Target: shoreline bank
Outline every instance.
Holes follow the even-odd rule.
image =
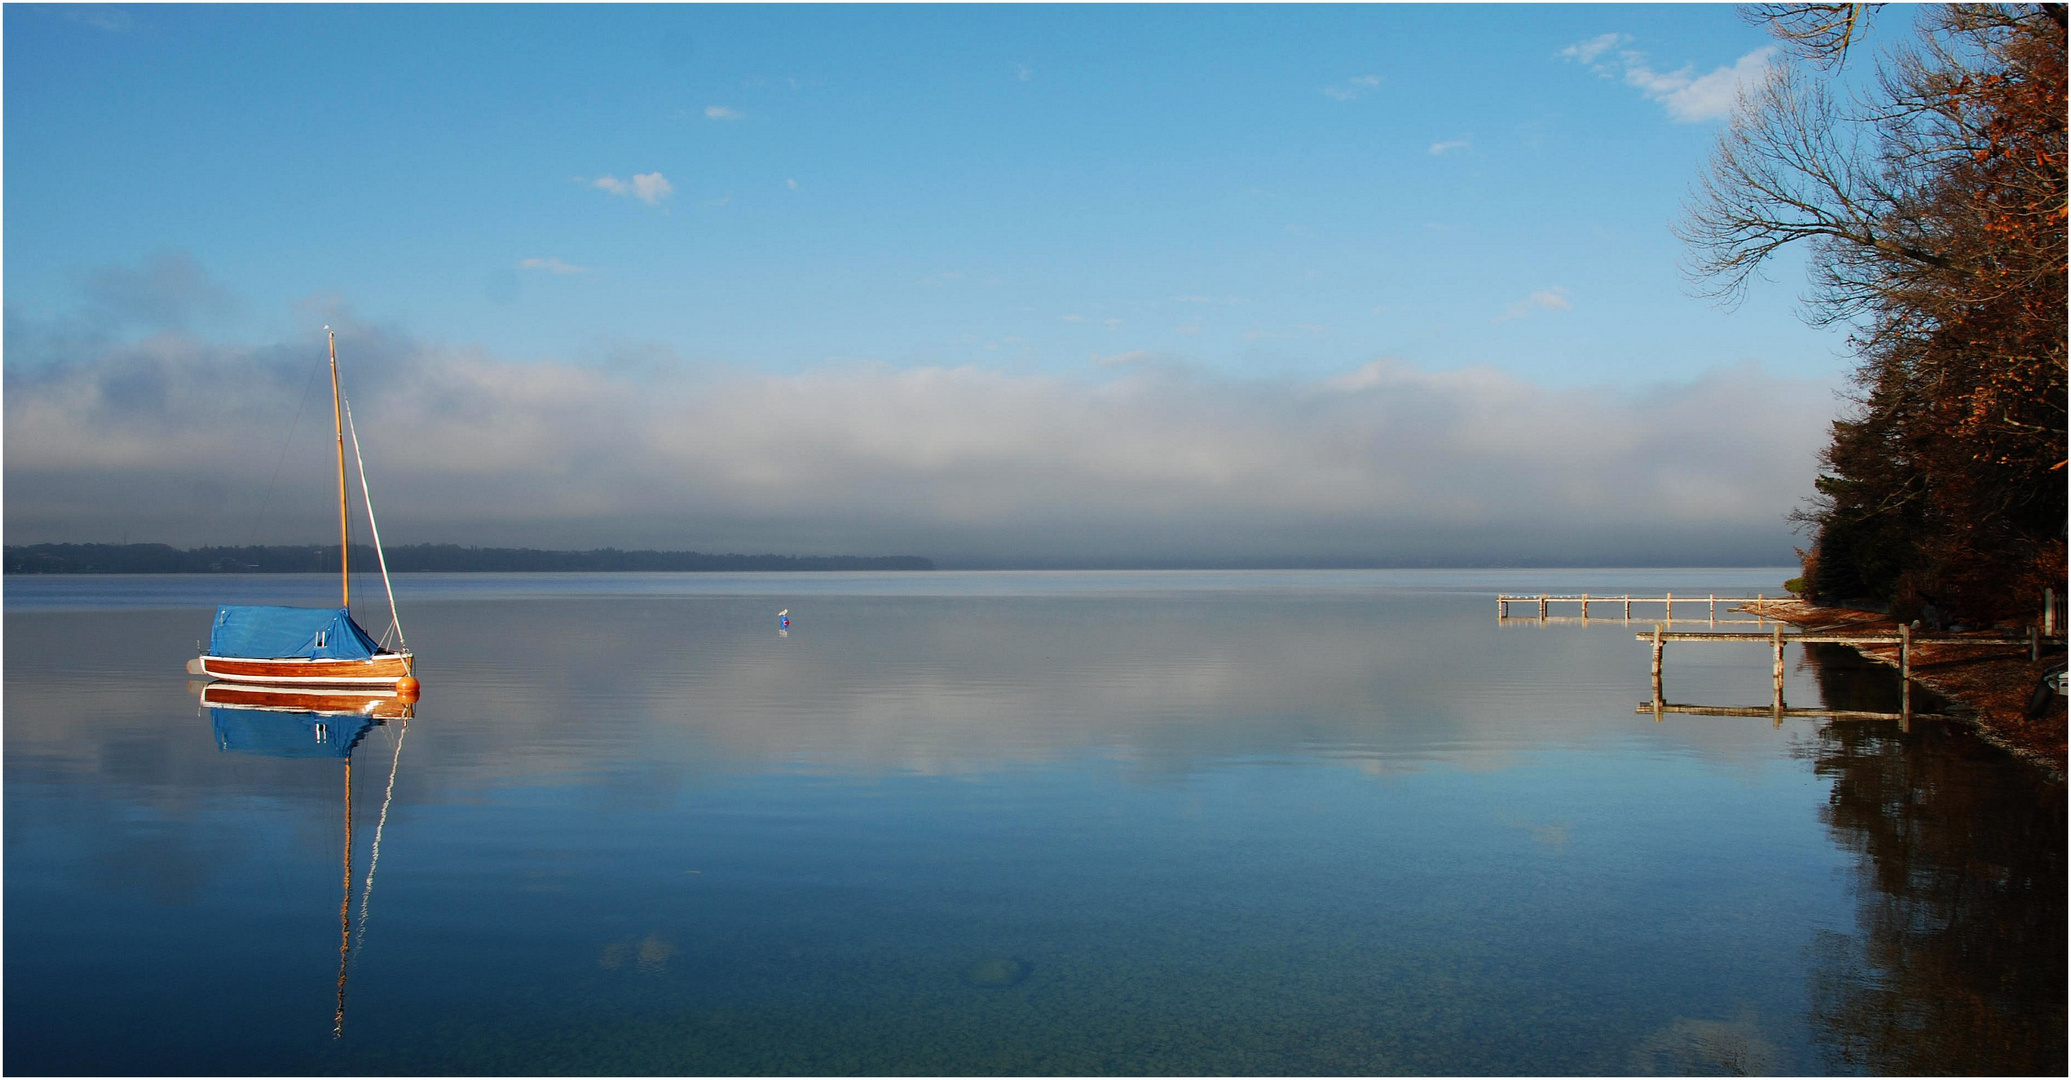
[[[2046,669],[2063,661],[2062,646],[2045,647],[2039,660],[2029,661],[2026,645],[1981,630],[1974,644],[1966,642],[1922,642],[1912,646],[1911,669],[1913,681],[1948,700],[1948,714],[1972,728],[1982,739],[2043,770],[2055,782],[2063,783],[2066,773],[2067,730],[2065,697],[2057,695],[2036,719],[2025,714],[2036,683]],[[1895,633],[1899,622],[1882,613],[1854,608],[1821,606],[1799,600],[1775,599],[1742,604],[1743,610],[1805,629],[1861,633]],[[1898,645],[1851,645],[1857,652],[1874,661],[1895,668],[1899,666]]]

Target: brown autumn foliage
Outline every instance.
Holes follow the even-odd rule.
[[[1804,68],[1784,67],[1743,103],[1683,224],[1700,277],[1735,295],[1766,256],[1787,243],[1810,242],[1815,322],[1847,322],[1858,358],[1856,407],[1835,425],[1813,502],[1798,515],[1814,539],[1805,559],[1807,584],[1819,598],[1881,600],[1903,617],[1936,612],[1977,622],[2031,619],[2044,586],[2062,587],[2066,570],[2066,25],[2063,5],[1950,6],[1922,12],[1920,40],[1882,63],[1874,91],[1848,109],[1836,104],[1822,81]],[[1837,66],[1862,20],[1852,8],[1776,5],[1759,11],[1816,66]]]

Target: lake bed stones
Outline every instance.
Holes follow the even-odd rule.
[[[1021,959],[1010,957],[999,957],[980,960],[966,967],[963,972],[963,979],[966,984],[975,988],[992,990],[1010,988],[1023,982],[1032,971],[1032,965]]]

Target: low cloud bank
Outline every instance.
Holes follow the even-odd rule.
[[[1785,514],[1807,490],[1834,401],[1827,385],[1770,377],[1754,366],[1715,370],[1692,382],[1612,390],[1550,390],[1489,369],[1434,372],[1383,359],[1327,381],[1240,380],[1137,364],[1075,377],[1011,374],[973,367],[827,366],[791,376],[660,363],[600,364],[502,358],[363,326],[341,327],[346,376],[387,541],[924,555],[944,565],[1169,565],[1782,564],[1792,554]],[[10,319],[5,392],[6,537],[10,543],[136,539],[188,545],[323,541],[335,522],[321,345],[227,346],[174,330],[129,343],[72,339]]]

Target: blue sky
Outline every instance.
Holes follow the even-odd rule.
[[[1809,484],[1820,416],[1847,366],[1840,337],[1797,320],[1795,266],[1732,313],[1689,295],[1669,227],[1721,124],[1736,80],[1771,62],[1768,37],[1725,6],[1097,7],[9,7],[5,10],[5,259],[11,405],[57,386],[49,370],[116,366],[175,348],[270,370],[325,322],[375,327],[414,370],[470,355],[530,376],[794,381],[869,368],[892,380],[942,371],[1095,395],[1151,373],[1212,394],[1333,385],[1376,363],[1429,380],[1470,371],[1617,409],[1741,373],[1819,406],[1791,407],[1795,464],[1768,478],[1766,536]],[[775,510],[691,502],[644,527],[631,505],[556,511],[547,534],[570,541],[807,542],[826,531],[756,532]],[[532,512],[461,519],[403,512],[404,533],[491,535]],[[9,490],[9,535],[62,531],[69,509],[35,508]],[[918,454],[930,469],[966,469],[969,453]],[[10,436],[10,483],[35,484]],[[929,517],[888,535],[926,546]],[[713,532],[682,524],[718,515],[738,524]],[[114,518],[81,512],[80,529],[105,529]],[[163,514],[135,527],[181,530]]]

